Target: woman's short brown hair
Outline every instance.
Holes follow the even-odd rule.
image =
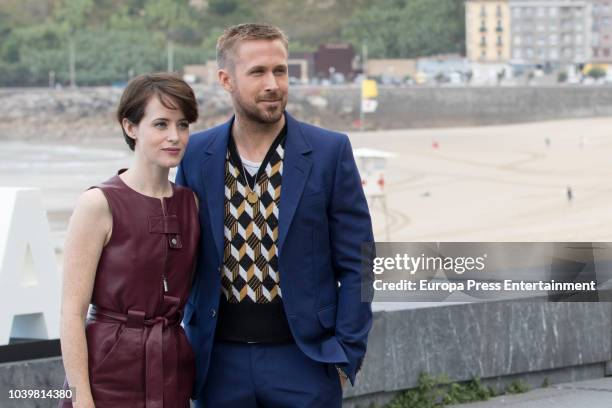
[[[117,118],[121,126],[125,140],[131,150],[135,150],[135,140],[127,135],[123,127],[123,119],[126,118],[133,124],[138,125],[144,116],[146,107],[149,101],[152,97],[157,96],[162,104],[169,109],[180,109],[189,123],[193,123],[197,121],[198,117],[198,109],[195,95],[191,87],[184,80],[173,74],[163,73],[148,74],[140,75],[130,80],[121,97],[117,111]]]

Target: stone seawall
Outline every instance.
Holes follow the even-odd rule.
[[[379,88],[378,110],[365,116],[365,129],[391,129],[488,125],[558,119],[612,116],[612,86],[568,86],[524,87],[429,87]],[[4,123],[0,130],[6,129],[7,121],[20,137],[20,130],[35,137],[35,132],[28,132],[28,128],[46,129],[40,137],[61,138],[64,133],[59,129],[44,128],[51,123],[55,125],[77,121],[85,126],[108,126],[108,130],[117,128],[113,115],[122,90],[110,88],[83,88],[76,90],[22,89],[11,89],[5,88],[0,90],[0,118]],[[297,86],[291,89],[288,110],[300,119],[332,129],[348,131],[359,129],[359,89],[355,86],[313,87]],[[219,87],[196,87],[195,91],[200,105],[201,120],[194,126],[194,130],[205,128],[220,123],[231,115],[232,109],[228,95]],[[2,131],[0,137],[10,137],[14,132]]]
[[[453,381],[464,381],[478,377],[491,386],[502,388],[512,381],[521,380],[533,387],[539,387],[545,382],[551,384],[603,377],[612,360],[612,307],[610,303],[545,303],[526,300],[513,300],[463,304],[389,304],[377,304],[366,358],[355,388],[349,388],[345,393],[345,408],[385,403],[398,392],[417,386],[419,374],[446,375]],[[32,389],[39,388],[49,389],[61,387],[64,377],[60,357],[11,363],[0,364],[0,391],[10,388]],[[52,401],[37,401],[37,407],[53,407]]]

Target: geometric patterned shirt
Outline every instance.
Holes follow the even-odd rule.
[[[278,224],[284,152],[284,135],[283,131],[275,140],[255,177],[248,177],[236,152],[235,146],[229,146],[226,156],[225,176],[224,243],[224,259],[221,280],[223,293],[228,303],[248,302],[259,303],[271,303],[277,298],[282,298],[278,268],[277,240],[278,236]],[[251,190],[256,193],[257,200],[252,204],[246,197]]]

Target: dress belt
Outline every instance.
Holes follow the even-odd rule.
[[[164,304],[172,304],[166,315],[146,318],[143,311],[129,309],[127,314],[117,312],[94,305],[90,309],[90,316],[98,321],[120,322],[125,323],[127,328],[143,328],[147,326],[153,327],[145,342],[145,371],[146,379],[145,384],[146,408],[164,408],[164,388],[168,391],[167,401],[173,402],[177,400],[176,394],[178,389],[177,372],[164,374],[163,360],[164,362],[163,330],[170,326],[179,326],[182,319],[182,314],[179,310],[180,298],[164,295]],[[178,356],[176,343],[173,347],[167,347],[168,361],[173,362],[173,366],[176,370]],[[164,387],[164,379],[169,379],[168,387]]]

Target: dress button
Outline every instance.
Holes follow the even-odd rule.
[[[177,244],[177,240],[176,238],[172,238],[171,241],[172,245],[176,245]]]
[[[210,313],[212,318],[215,318],[216,316],[216,311],[215,309],[211,309]]]

